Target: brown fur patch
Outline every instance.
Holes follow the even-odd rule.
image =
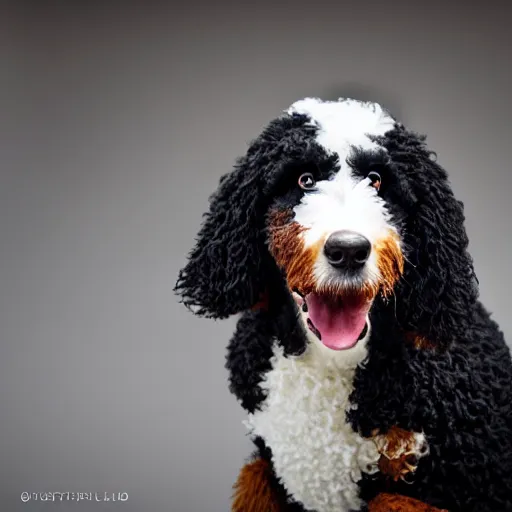
[[[399,427],[393,426],[389,430],[385,435],[386,443],[387,441],[386,451],[386,455],[390,458],[396,458],[403,450],[404,445],[409,446],[413,446],[415,443],[415,441],[413,433]]]
[[[369,503],[369,512],[449,512],[445,509],[439,509],[413,498],[408,497],[396,494],[385,493],[381,493]]]
[[[412,344],[416,348],[420,350],[428,350],[428,349],[432,350],[436,348],[436,344],[424,336],[413,333],[406,333],[406,341]]]
[[[385,456],[381,454],[378,464],[379,469],[381,473],[390,477],[396,482],[401,479],[406,479],[407,475],[414,472],[416,468],[414,464],[415,462],[412,456],[402,455],[395,459],[389,459]]]
[[[312,292],[316,287],[316,285],[313,274],[313,268],[319,252],[323,244],[323,240],[313,247],[307,249],[301,236],[305,229],[296,222],[292,221],[292,213],[289,211],[275,211],[270,214],[269,225],[269,231],[270,235],[269,246],[270,251],[277,263],[285,272],[288,285],[291,290],[297,289],[302,295],[306,295]]]
[[[262,459],[257,459],[252,462],[245,465],[240,472],[237,481],[233,487],[234,491],[231,512],[279,512],[281,508],[279,501],[270,485],[271,468],[268,462]]]
[[[374,439],[378,450],[381,455],[378,464],[380,472],[396,481],[400,479],[405,480],[408,476],[416,471],[419,459],[428,453],[426,441],[424,447],[418,447],[416,438],[414,433],[395,426],[390,429],[385,435],[379,435],[376,431],[374,434]]]
[[[393,293],[394,286],[403,273],[404,267],[404,259],[400,248],[398,236],[395,232],[390,231],[388,236],[375,244],[373,249],[377,252],[378,263],[377,263],[381,276],[381,289],[384,296],[388,296]]]

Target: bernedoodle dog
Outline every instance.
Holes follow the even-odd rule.
[[[266,127],[219,185],[175,288],[183,303],[196,314],[217,319],[240,315],[234,336],[229,343],[226,365],[230,373],[230,388],[248,413],[246,425],[256,448],[234,484],[232,511],[239,512],[436,511],[512,512],[512,360],[501,330],[478,299],[478,285],[468,247],[462,203],[454,197],[446,172],[426,145],[426,138],[406,128],[379,104],[346,99],[329,102],[310,97],[296,102]]]

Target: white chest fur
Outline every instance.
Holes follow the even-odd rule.
[[[340,512],[360,509],[357,481],[361,479],[361,472],[375,467],[379,456],[374,442],[363,438],[354,432],[346,420],[346,411],[350,407],[349,396],[352,390],[354,373],[357,364],[363,360],[366,354],[363,344],[358,344],[351,354],[335,353],[313,342],[302,356],[286,356],[277,344],[274,349],[273,366],[260,385],[268,395],[260,410],[249,416],[247,425],[252,434],[263,438],[272,451],[275,471],[290,494],[307,509],[319,512]]]

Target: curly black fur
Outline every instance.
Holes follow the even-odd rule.
[[[403,236],[407,249],[408,262],[404,276],[396,292],[397,301],[396,308],[398,320],[403,327],[424,335],[439,345],[445,345],[462,338],[474,322],[472,315],[478,292],[471,258],[467,251],[468,239],[464,226],[463,204],[455,198],[448,181],[447,173],[433,158],[434,154],[426,148],[424,137],[399,127],[388,133],[378,141],[388,152],[397,182],[391,203],[405,211],[404,219]]]
[[[370,341],[370,356],[364,369],[357,369],[351,401],[359,407],[348,412],[348,418],[354,427],[367,437],[376,427],[385,433],[393,424],[409,430],[423,430],[429,440],[430,454],[419,466],[414,478],[414,485],[394,484],[392,490],[418,498],[451,511],[464,510],[512,510],[512,423],[511,362],[510,353],[496,324],[482,306],[476,303],[472,312],[473,326],[446,351],[418,350],[404,340],[403,331],[392,320],[388,305],[375,305],[372,320],[378,327]],[[381,477],[367,477],[363,483],[363,496],[369,499],[382,490],[385,483]]]
[[[427,148],[425,138],[398,125],[377,141],[388,153],[370,156],[356,153],[350,165],[364,173],[377,160],[388,175],[382,193],[400,229],[405,248],[405,271],[389,300],[378,297],[371,310],[372,333],[366,365],[357,369],[351,401],[356,407],[346,413],[354,429],[368,438],[375,429],[385,432],[394,425],[411,430],[423,430],[428,438],[430,453],[419,466],[412,484],[388,481],[379,475],[365,475],[361,484],[361,496],[368,501],[381,491],[400,492],[453,512],[504,512],[512,510],[512,360],[501,331],[478,299],[477,283],[468,247],[462,203],[454,197],[446,173]],[[290,199],[286,192],[288,179],[295,179],[296,169],[310,166],[318,173],[335,172],[338,162],[313,141],[315,129],[304,116],[288,115],[275,119],[238,162],[233,172],[222,178],[188,262],[180,274],[176,287],[186,306],[199,308],[195,313],[220,319],[243,311],[234,335],[229,344],[226,365],[230,373],[230,388],[247,411],[254,412],[266,398],[258,385],[271,366],[272,343],[277,338],[290,354],[304,350],[306,339],[280,272],[267,249],[266,215],[271,207]],[[431,348],[418,349],[406,339],[411,333],[429,340]],[[261,439],[254,439],[259,454],[271,462],[271,452]],[[265,310],[249,311],[265,291],[269,301]],[[276,492],[287,495],[276,476]],[[298,504],[289,505],[290,512],[303,510]]]

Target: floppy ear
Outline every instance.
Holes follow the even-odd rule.
[[[244,157],[238,160],[233,171],[221,177],[218,189],[210,198],[209,212],[205,213],[203,223],[196,240],[196,245],[189,254],[186,266],[180,271],[175,290],[182,298],[182,302],[198,315],[219,318],[224,318],[249,308],[256,303],[264,288],[261,266],[265,247],[262,221],[264,217],[260,187],[260,160],[262,148],[253,146]]]
[[[399,322],[408,330],[424,337],[432,344],[445,345],[456,339],[462,340],[471,320],[471,315],[478,297],[478,290],[472,260],[467,251],[468,239],[464,225],[463,204],[455,198],[449,183],[447,173],[435,160],[434,153],[428,150],[425,137],[406,130],[401,125],[386,135],[386,145],[398,174],[405,178],[415,200],[407,207],[404,238],[407,259],[403,278],[397,288],[397,300],[396,311]]]

